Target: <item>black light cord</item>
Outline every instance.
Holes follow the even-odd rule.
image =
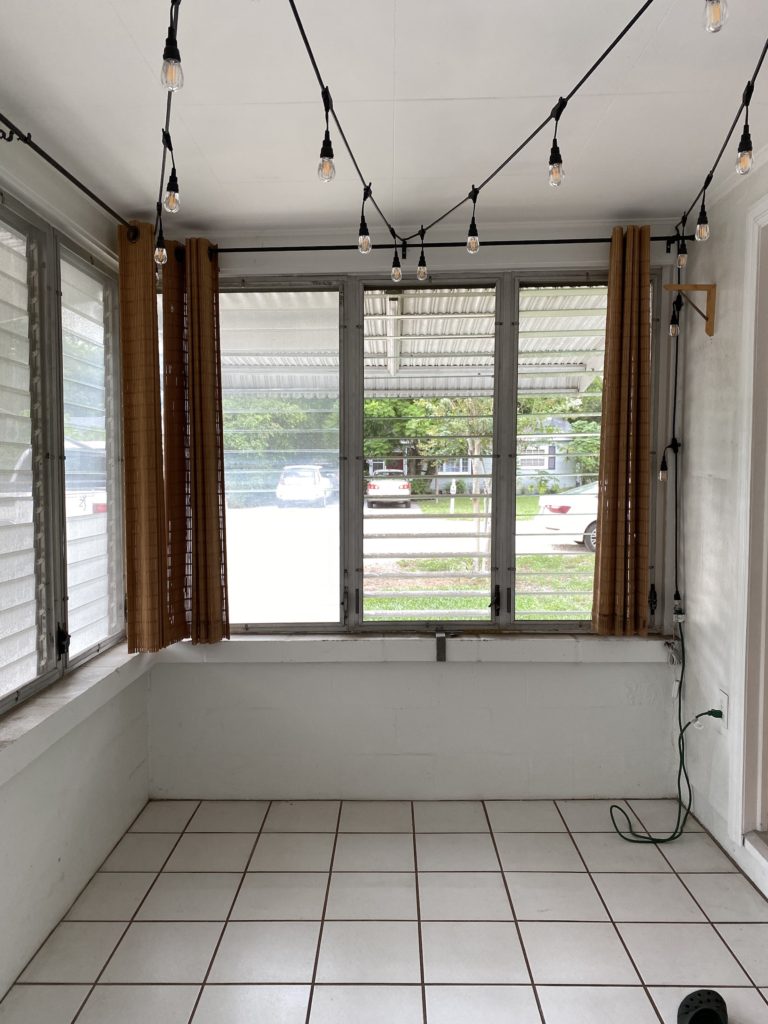
[[[686,765],[685,748],[685,735],[689,727],[705,717],[722,718],[722,710],[712,709],[699,713],[686,723],[683,723],[683,690],[686,660],[683,624],[678,623],[677,628],[681,652],[681,670],[677,693],[678,743],[677,797],[678,807],[675,825],[669,834],[661,836],[648,833],[637,833],[625,809],[619,805],[611,805],[610,812],[612,823],[615,830],[625,841],[636,844],[662,845],[675,841],[683,835],[692,805],[692,789]],[[623,816],[626,826],[623,830],[616,819],[619,814]],[[683,797],[683,785],[688,796]]]
[[[676,229],[684,225],[686,219],[690,215],[700,199],[705,198],[706,191],[713,179],[714,175],[738,125],[743,111],[749,107],[755,83],[768,53],[768,39],[766,39],[754,71],[745,89],[739,106],[730,128],[711,168],[706,177],[703,184],[683,216],[677,224]]]
[[[558,103],[549,114],[518,147],[509,154],[481,183],[477,188],[478,192],[488,184],[521,152],[533,141],[548,124],[562,113],[565,104],[578,92],[601,65],[655,0],[646,0],[640,8],[565,97],[560,99]],[[288,0],[303,42],[317,79],[322,91],[329,94],[294,0]],[[350,145],[333,105],[331,105],[330,112],[360,181],[365,186],[365,178]],[[391,234],[402,242],[410,241],[421,236],[419,230],[407,236],[399,235],[372,196],[371,201]],[[472,198],[471,192],[438,217],[422,228],[425,233],[444,220]]]

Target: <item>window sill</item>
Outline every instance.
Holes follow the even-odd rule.
[[[63,678],[0,718],[0,786],[22,770],[66,734],[70,732],[147,671],[152,662],[152,655],[129,655],[125,644],[121,644],[95,657],[82,666],[66,674]]]
[[[325,663],[436,662],[436,646],[434,637],[329,635],[325,636],[245,636],[239,635],[216,645],[198,647],[184,641],[154,656],[161,663],[205,663],[220,664],[253,663]],[[472,637],[446,638],[446,661],[456,663],[653,663],[667,663],[667,651],[663,637],[621,638],[572,635],[558,636]]]

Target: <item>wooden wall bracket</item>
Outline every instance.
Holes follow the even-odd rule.
[[[713,337],[715,332],[716,284],[663,284],[664,291],[680,293],[686,303],[690,305],[705,321],[705,332],[709,337]],[[707,297],[706,306],[706,312],[702,311],[688,296],[687,292],[705,292]]]

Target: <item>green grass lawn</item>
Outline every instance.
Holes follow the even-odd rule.
[[[437,498],[425,496],[415,496],[412,501],[419,504],[423,514],[445,516],[450,514],[450,497],[441,496]],[[516,501],[516,519],[521,520],[529,520],[537,514],[539,500],[538,495],[518,495]],[[483,512],[483,505],[482,498],[475,499],[466,495],[457,495],[454,499],[454,517],[470,518],[474,512],[473,502],[478,502],[479,506],[478,512]]]
[[[574,553],[518,555],[515,603],[515,617],[519,620],[587,620],[591,617],[594,555],[575,547]],[[369,582],[379,593],[365,598],[365,612],[389,612],[391,619],[421,619],[426,612],[464,613],[466,619],[485,620],[489,618],[490,583],[487,577],[471,579],[445,577],[441,578],[387,581],[386,573]],[[398,570],[402,572],[472,572],[475,564],[471,557],[406,559],[398,562]],[[397,595],[396,589],[432,591],[418,596]],[[458,595],[458,591],[476,591],[477,595]]]

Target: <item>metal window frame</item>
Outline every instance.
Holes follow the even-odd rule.
[[[107,449],[112,448],[112,464],[107,460],[106,467],[112,490],[112,499],[116,512],[112,518],[113,532],[108,541],[111,575],[110,586],[115,589],[108,599],[125,607],[125,556],[123,510],[123,449],[121,403],[121,365],[119,341],[118,281],[113,271],[58,232],[54,232],[56,252],[55,271],[57,278],[57,291],[60,309],[62,294],[60,266],[63,261],[95,280],[103,287],[105,319],[104,328],[106,417],[107,421]],[[105,638],[82,651],[73,658],[65,655],[64,670],[73,669],[95,656],[121,643],[125,638],[124,610],[117,618],[119,626]],[[63,364],[63,326],[59,311],[59,353],[60,363],[58,379],[62,380]],[[65,595],[68,592],[66,537],[62,546],[62,569]],[[61,393],[61,436],[64,441],[63,400],[63,383]],[[62,493],[66,503],[65,475],[62,461]],[[66,510],[63,521],[66,533]]]
[[[340,501],[340,615],[338,623],[231,624],[232,634],[388,636],[393,635],[433,636],[437,632],[466,635],[554,635],[591,633],[590,620],[514,620],[515,570],[515,531],[506,525],[515,520],[515,474],[502,467],[514,463],[516,452],[519,331],[519,295],[521,287],[607,285],[608,271],[606,267],[585,269],[576,265],[527,271],[435,272],[424,286],[399,285],[408,290],[453,287],[496,287],[496,327],[494,377],[494,431],[491,594],[500,586],[500,612],[485,623],[478,620],[362,622],[363,543],[362,512],[358,497],[363,491],[363,380],[364,296],[367,289],[386,290],[393,286],[386,273],[371,275],[352,273],[319,276],[315,274],[231,276],[221,275],[221,292],[339,291]],[[668,424],[668,359],[662,358],[659,334],[662,271],[652,270],[652,310],[653,408],[651,452],[653,458]],[[666,509],[658,502],[655,485],[652,491],[651,529],[652,579],[664,580],[668,541],[665,530]],[[664,586],[659,587],[659,606],[650,628],[657,633],[666,619]]]
[[[42,599],[45,606],[46,633],[44,643],[47,661],[37,676],[0,699],[0,715],[10,711],[59,680],[69,671],[110,647],[124,641],[125,629],[69,662],[66,656],[56,657],[56,632],[59,625],[67,629],[66,561],[64,471],[62,356],[59,256],[61,249],[85,263],[90,272],[102,275],[112,293],[114,310],[113,353],[115,364],[115,422],[120,445],[119,333],[117,326],[117,275],[111,267],[91,256],[66,235],[56,230],[44,219],[7,193],[0,190],[0,219],[35,242],[38,247],[38,273],[37,296],[39,320],[38,336],[35,340],[40,369],[38,408],[36,425],[43,449],[41,480],[44,507],[43,516],[45,583]],[[118,539],[124,560],[122,514],[120,510]],[[122,488],[122,471],[117,474]],[[123,505],[120,491],[119,508]]]

